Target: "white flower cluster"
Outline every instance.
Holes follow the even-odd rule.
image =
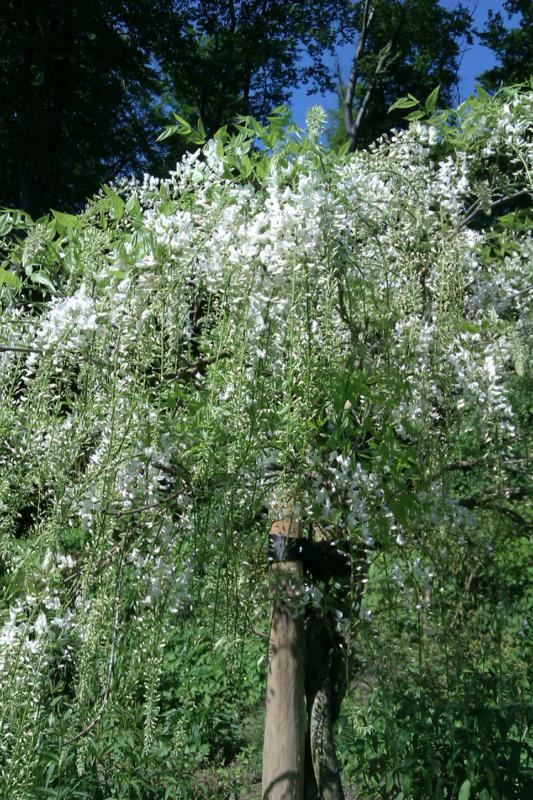
[[[262,174],[239,173],[239,163],[250,169],[264,157],[241,138],[225,147],[218,140],[185,157],[168,179],[119,185],[128,209],[114,228],[113,250],[85,268],[70,296],[52,299],[43,311],[25,307],[0,318],[0,342],[12,342],[15,330],[37,352],[3,358],[0,419],[1,555],[22,586],[31,586],[47,563],[55,589],[34,603],[17,599],[6,611],[0,641],[0,659],[8,660],[17,647],[37,657],[68,634],[80,638],[80,695],[110,670],[97,655],[128,647],[127,617],[141,629],[157,613],[163,618],[191,606],[195,583],[211,563],[219,563],[221,579],[237,581],[235,562],[252,564],[265,535],[262,507],[271,498],[297,497],[302,518],[366,546],[376,540],[407,549],[414,536],[445,536],[460,542],[466,526],[475,524],[476,509],[457,502],[453,466],[497,440],[501,448],[519,447],[519,421],[513,403],[513,382],[524,373],[531,284],[531,240],[519,217],[502,231],[486,212],[486,163],[506,136],[510,175],[493,175],[493,197],[520,192],[528,185],[530,149],[525,121],[529,100],[498,105],[495,99],[491,126],[464,127],[466,146],[445,149],[442,131],[418,124],[369,151],[338,159],[311,140],[300,147],[278,148]],[[99,225],[101,197],[83,213],[88,226]],[[429,586],[431,576],[424,565],[412,563],[417,579]],[[71,261],[82,238],[62,247]],[[393,578],[402,586],[405,577],[398,567]]]
[[[21,658],[31,663],[31,657],[37,654],[44,654],[46,650],[46,644],[50,639],[57,640],[62,634],[70,629],[72,625],[74,614],[70,609],[62,609],[62,602],[57,594],[51,595],[45,595],[41,597],[30,595],[16,601],[8,610],[7,618],[0,629],[0,673],[6,672],[13,667],[13,662]]]
[[[72,296],[62,299],[53,299],[50,304],[50,308],[36,332],[33,346],[44,351],[61,352],[76,352],[82,350],[91,334],[97,329],[98,319],[95,302],[92,297],[88,294],[85,286],[81,286]]]

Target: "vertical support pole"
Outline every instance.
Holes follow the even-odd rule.
[[[296,609],[299,599],[295,594],[303,585],[302,563],[288,561],[271,564],[274,592],[270,638],[263,761],[262,800],[303,800],[305,732],[306,730],[304,658],[305,633],[303,609]],[[291,510],[284,518],[272,525],[271,533],[295,537],[300,537],[300,527]]]

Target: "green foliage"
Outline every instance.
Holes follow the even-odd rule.
[[[22,207],[37,218],[52,206],[79,210],[86,197],[93,194],[101,183],[129,170],[142,168],[154,153],[153,143],[156,133],[150,106],[158,89],[158,74],[149,64],[153,38],[166,16],[169,3],[140,0],[126,4],[113,0],[88,0],[84,3],[56,0],[51,12],[50,3],[6,0],[0,22],[0,35],[3,45],[0,55],[0,154],[1,203]]]
[[[45,797],[229,799],[257,782],[269,602],[265,550],[266,531],[289,497],[296,497],[302,521],[369,551],[371,563],[363,599],[356,573],[338,625],[346,638],[351,687],[338,734],[346,778],[367,798],[523,800],[531,774],[529,644],[525,620],[530,609],[531,433],[530,183],[531,93],[512,87],[492,97],[483,92],[455,111],[436,110],[434,83],[420,122],[370,151],[339,157],[293,127],[285,108],[274,109],[267,125],[242,115],[235,134],[225,129],[181,161],[169,178],[107,184],[79,216],[55,212],[34,222],[20,211],[2,213],[1,268],[11,276],[0,285],[0,616],[0,797],[11,800]],[[297,606],[326,604],[316,587],[307,587]],[[179,129],[204,135],[182,118]]]
[[[432,103],[436,98],[432,93],[438,84],[440,88],[440,102],[447,106],[454,103],[462,42],[472,42],[472,20],[469,12],[461,3],[452,9],[438,0],[416,0],[410,3],[403,0],[378,0],[370,4],[373,10],[364,47],[356,65],[355,101],[353,114],[355,118],[366,94],[370,90],[370,101],[364,114],[357,142],[357,147],[364,147],[393,128],[404,128],[402,109],[409,106],[396,104],[399,98],[429,97]],[[340,93],[339,109],[333,116],[330,135],[332,145],[339,148],[346,140],[343,103],[346,91],[347,77]],[[356,25],[361,26],[363,3],[356,3]],[[375,70],[386,47],[390,50],[377,75]]]
[[[502,13],[489,10],[487,22],[484,30],[477,33],[482,43],[493,50],[499,63],[491,69],[486,71],[478,78],[487,89],[496,89],[503,84],[519,83],[529,80],[533,75],[533,12],[529,0],[507,0],[503,5],[508,18],[513,17],[512,26],[506,26]]]
[[[250,115],[266,124],[271,108],[288,103],[292,89],[306,83],[312,91],[335,90],[337,81],[328,63],[337,48],[348,44],[355,50],[364,3],[351,1],[259,2],[140,0],[127,3],[88,0],[84,2],[56,2],[51,15],[48,3],[6,0],[0,31],[4,46],[0,55],[0,109],[1,203],[20,206],[36,217],[55,207],[77,212],[102,183],[132,173],[166,174],[186,150],[200,146],[222,128],[233,125],[237,116]],[[386,110],[396,98],[410,93],[423,98],[440,82],[442,104],[452,103],[461,47],[472,38],[470,14],[460,5],[452,11],[436,0],[375,0],[368,38],[357,68],[356,107],[371,88],[371,97],[359,140],[363,146],[402,121],[401,109]],[[523,2],[506,3],[509,11],[520,11],[524,24],[507,31],[499,14],[491,16],[482,40],[495,49],[505,64],[486,79],[492,88],[503,80],[527,80],[530,67],[530,11]],[[170,114],[181,120],[173,129],[188,136],[168,140]],[[332,135],[335,146],[342,146],[346,139],[343,121]],[[384,68],[374,80],[377,62],[387,53]]]
[[[137,0],[125,4],[116,0],[57,1],[51,14],[48,1],[6,0],[0,26],[3,45],[0,55],[0,203],[22,207],[36,218],[53,207],[78,211],[103,182],[148,169],[153,174],[167,174],[191,144],[197,146],[240,115],[253,115],[265,123],[271,108],[289,101],[291,91],[302,82],[310,82],[318,89],[334,89],[334,80],[325,62],[337,44],[339,29],[348,29],[352,16],[352,3],[326,1],[288,4],[279,0],[269,2],[267,13],[264,2],[194,2],[190,0]],[[183,119],[202,120],[205,130],[191,129],[187,140],[156,138],[172,112]],[[309,56],[303,63],[302,50]]]
[[[359,633],[360,672],[363,679],[345,707],[339,738],[347,776],[370,798],[408,797],[435,799],[447,797],[506,798],[517,800],[528,795],[532,779],[533,749],[530,734],[532,708],[529,699],[527,617],[531,601],[531,570],[528,564],[529,548],[525,540],[512,543],[500,534],[491,538],[495,549],[481,566],[479,548],[447,575],[440,587],[435,576],[425,590],[431,594],[431,613],[421,611],[428,598],[418,591],[418,604],[409,603],[405,573],[389,572],[385,560],[373,563],[374,576],[364,602],[369,613],[376,615],[375,623],[363,626]],[[420,570],[422,575],[424,557],[421,553]]]
[[[258,0],[230,3],[217,0],[208,4],[184,0],[173,3],[173,13],[166,27],[160,31],[154,48],[165,76],[166,106],[174,108],[186,119],[201,118],[209,136],[239,115],[251,115],[265,122],[272,108],[288,102],[291,90],[303,81],[311,82],[321,88],[333,89],[333,80],[325,64],[325,55],[334,51],[341,25],[351,19],[351,3],[332,1],[289,3],[273,0],[266,5]],[[301,61],[302,50],[308,54],[307,64]]]

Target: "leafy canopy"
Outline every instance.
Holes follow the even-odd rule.
[[[493,50],[499,63],[493,68],[484,72],[479,78],[483,85],[492,90],[498,88],[501,84],[516,83],[529,79],[533,74],[533,11],[530,3],[525,0],[506,0],[504,8],[508,18],[514,17],[511,26],[506,26],[502,13],[489,11],[487,23],[485,29],[478,34],[483,44]]]

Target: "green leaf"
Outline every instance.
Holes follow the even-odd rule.
[[[256,176],[259,180],[264,180],[269,173],[271,164],[270,165],[270,160],[266,154],[257,163],[255,172]]]
[[[477,94],[479,99],[485,102],[486,102],[490,101],[491,97],[489,93],[486,90],[481,84],[477,84],[476,87],[476,92]]]
[[[203,136],[196,131],[192,130],[189,132],[181,131],[181,134],[184,135],[186,139],[194,144],[202,145],[206,142]]]
[[[49,277],[43,271],[37,271],[39,272],[34,272],[29,276],[32,282],[43,286],[48,289],[51,293],[55,293],[56,289]]]
[[[80,218],[75,215],[63,212],[55,211],[57,210],[51,209],[52,213],[55,219],[59,225],[66,229],[79,228],[81,224]]]
[[[131,214],[132,216],[137,218],[140,217],[141,211],[139,200],[137,194],[133,193],[129,198],[126,204],[125,209],[126,213]]]
[[[175,112],[173,115],[176,120],[180,123],[180,126],[184,129],[185,129],[183,132],[184,134],[186,129],[189,133],[192,129],[192,127],[190,123],[184,118]]]
[[[109,187],[104,185],[103,189],[105,193],[109,199],[110,205],[113,215],[117,221],[121,219],[123,215],[125,206],[124,200],[114,191]]]
[[[223,145],[228,139],[228,131],[227,126],[223,126],[216,131],[213,137],[217,142]]]
[[[279,105],[272,109],[271,114],[268,118],[272,123],[276,123],[289,124],[291,117],[291,112],[288,106],[284,105]]]
[[[405,119],[409,121],[414,121],[426,117],[426,112],[422,110],[418,110],[406,115]]]
[[[0,285],[5,285],[11,288],[19,288],[21,284],[21,280],[17,275],[10,271],[0,266]]]
[[[400,98],[388,108],[389,113],[396,109],[405,109],[415,107],[419,105],[419,101],[412,96]]]
[[[11,231],[13,227],[12,219],[10,213],[5,213],[0,216],[0,237],[8,235]]]
[[[18,209],[8,209],[12,220],[12,224],[14,228],[26,228],[32,224],[32,217],[26,212],[22,211]]]
[[[481,325],[477,324],[467,321],[463,321],[458,324],[458,329],[460,332],[469,333],[479,334],[483,332],[483,328]]]
[[[347,140],[344,144],[339,147],[338,151],[338,155],[342,157],[347,155],[349,153],[351,144],[350,140]]]
[[[242,157],[241,166],[241,174],[246,178],[251,174],[253,166],[250,157],[246,155]]]
[[[470,779],[466,779],[460,787],[458,796],[458,800],[469,800],[471,785]]]
[[[433,90],[426,99],[425,104],[425,108],[428,113],[431,114],[435,111],[438,97],[440,90],[440,85]]]
[[[199,119],[197,129],[193,129],[190,123],[178,114],[174,113],[173,115],[179,124],[171,126],[167,126],[159,136],[156,141],[162,141],[171,136],[177,134],[185,137],[187,141],[200,145],[205,143],[207,136],[203,122]]]
[[[167,126],[159,136],[157,137],[156,142],[162,141],[180,132],[181,131],[181,127],[177,125]]]
[[[207,133],[203,122],[201,118],[198,120],[198,124],[197,126],[199,134],[203,137],[204,141],[207,139]]]

